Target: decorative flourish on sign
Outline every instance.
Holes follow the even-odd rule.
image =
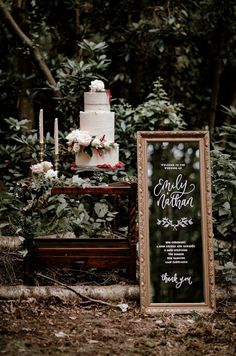
[[[172,230],[177,230],[179,226],[180,227],[184,228],[186,227],[193,224],[192,218],[183,217],[175,222],[172,220],[166,217],[165,217],[161,219],[157,219],[157,225],[160,225],[166,228],[171,227],[174,229]]]

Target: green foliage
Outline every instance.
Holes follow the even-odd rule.
[[[17,235],[18,231],[19,231],[20,221],[20,210],[22,206],[19,202],[15,200],[13,196],[10,192],[6,192],[0,191],[0,235],[13,235],[11,236]]]
[[[214,148],[211,153],[212,165],[212,177],[213,185],[212,183],[213,206],[213,216],[215,220],[215,234],[216,238],[221,238],[230,241],[235,241],[236,231],[236,175],[235,177],[236,167],[235,151],[236,145],[236,124],[232,124],[224,125],[220,128],[216,128],[214,134],[212,142],[213,148]],[[236,118],[235,113],[235,108],[231,107],[230,109],[224,108],[228,115],[232,116],[232,120]]]
[[[57,70],[57,78],[58,80],[57,85],[58,89],[62,95],[58,100],[57,110],[61,112],[66,119],[67,124],[67,128],[78,125],[79,112],[83,110],[83,93],[88,90],[91,80],[98,78],[104,80],[106,79],[102,75],[105,71],[110,63],[106,56],[105,52],[107,45],[103,42],[96,43],[85,40],[78,45],[86,54],[79,60],[68,59],[62,64],[62,68]]]
[[[227,108],[223,106],[223,112],[227,114],[227,116],[232,118],[232,122],[231,124],[229,119],[228,122],[220,127],[216,127],[213,133],[213,146],[215,150],[218,150],[227,154],[229,154],[233,160],[235,156],[236,142],[236,124],[234,123],[236,119],[236,108],[232,106],[229,108]]]
[[[215,237],[219,239],[225,239],[229,241],[234,241],[236,234],[236,178],[235,174],[236,168],[236,161],[232,159],[229,155],[216,150],[211,152],[212,166],[212,183],[213,213],[215,228]]]
[[[236,137],[236,124],[224,125],[220,128],[216,128],[214,133],[212,142],[214,150],[211,151],[212,169],[212,190],[214,235],[216,240],[217,240],[215,248],[215,256],[219,261],[219,265],[216,266],[217,271],[221,274],[223,281],[236,284],[235,248],[236,236],[236,161],[235,157]],[[234,106],[229,108],[224,107],[225,112],[234,120],[236,118]],[[228,241],[228,245],[222,242],[221,240]]]
[[[28,177],[30,173],[29,167],[34,162],[39,162],[39,155],[40,147],[38,141],[38,136],[36,130],[29,130],[27,127],[28,120],[18,120],[14,118],[10,118],[5,120],[7,126],[5,130],[1,131],[0,136],[1,136],[0,153],[1,161],[0,166],[0,170],[3,187],[7,184],[10,185],[15,184],[16,181],[24,177]],[[45,147],[46,149],[45,156],[52,160],[53,153],[49,147],[53,147],[53,139],[48,132],[45,139]]]
[[[230,262],[226,262],[223,266],[216,266],[216,270],[222,272],[222,277],[225,282],[229,284],[235,284],[236,286],[236,266],[233,262],[229,261]]]
[[[99,42],[108,44],[111,64],[107,70],[106,75],[114,97],[122,97],[135,106],[143,102],[149,93],[153,82],[161,75],[165,80],[165,86],[173,101],[184,103],[186,121],[190,129],[205,127],[208,122],[208,114],[211,109],[211,97],[220,85],[220,91],[217,97],[217,112],[219,116],[220,104],[229,105],[228,98],[234,96],[233,89],[235,46],[235,0],[229,0],[226,7],[224,1],[208,0],[181,2],[179,0],[156,2],[152,0],[142,2],[121,0],[118,7],[116,2],[96,0],[96,2],[86,1],[57,1],[47,2],[33,1],[17,3],[8,1],[10,11],[20,26],[39,48],[54,77],[63,62],[64,72],[71,72],[82,61],[87,65],[90,56],[89,66],[93,67],[92,61],[96,61],[95,75],[104,75],[103,68],[107,66],[106,58],[91,57],[90,47],[101,56]],[[1,38],[1,54],[0,100],[3,117],[17,116],[16,104],[19,99],[19,93],[34,101],[34,107],[47,107],[54,117],[56,113],[56,105],[41,73],[32,63],[29,51],[18,39],[9,32],[4,24],[0,22]],[[82,86],[86,86],[81,79],[81,85],[76,85],[74,78],[68,78],[68,82],[62,82],[63,97],[58,110],[71,120],[78,119],[77,112],[71,113],[74,109],[70,91],[83,91]],[[217,78],[217,63],[221,64],[222,78]],[[74,103],[78,111],[82,104],[79,98]],[[64,105],[63,101],[68,96],[68,105]],[[78,41],[85,44],[78,48]],[[56,77],[61,81],[62,72]],[[89,45],[83,42],[87,38]],[[97,43],[91,47],[91,42]]]
[[[235,256],[235,246],[233,243],[230,247],[229,243],[227,246],[225,243],[216,241],[214,248],[215,258],[218,262],[215,267],[218,274],[220,274],[220,277],[223,283],[232,284],[236,284],[236,266],[234,262],[235,262],[232,256]]]
[[[160,76],[165,78],[165,87],[171,95],[172,100],[184,103],[186,121],[190,129],[203,127],[208,121],[207,117],[210,105],[214,79],[216,78],[216,64],[219,58],[223,66],[230,67],[235,52],[233,34],[235,30],[235,7],[232,0],[227,7],[222,1],[214,0],[205,0],[198,2],[163,1],[161,2],[147,1],[140,3],[132,1],[121,1],[118,8],[115,3],[107,2],[103,7],[100,0],[93,4],[93,26],[89,27],[90,19],[86,8],[82,8],[81,15],[87,36],[89,30],[97,35],[102,36],[109,46],[112,63],[109,76],[112,90],[116,97],[125,97],[133,106],[142,103],[149,92],[153,81]]]
[[[71,198],[70,205],[64,196],[51,196],[51,189],[54,185],[55,181],[38,176],[38,179],[19,181],[12,191],[12,195],[18,206],[21,205],[19,212],[20,217],[19,224],[20,229],[19,233],[25,238],[27,248],[32,242],[34,237],[45,235],[55,234],[67,232],[71,231],[71,219],[69,218],[72,214],[72,212],[75,208],[76,201]],[[83,212],[79,208],[77,212],[77,217]]]
[[[89,238],[104,237],[114,235],[114,238],[124,237],[127,232],[126,226],[122,225],[114,232],[112,228],[117,214],[115,207],[122,210],[122,203],[115,206],[113,198],[105,197],[104,198],[83,196],[51,195],[51,189],[56,186],[82,186],[103,184],[116,181],[124,178],[125,174],[122,170],[118,172],[107,171],[106,173],[96,173],[88,179],[82,179],[76,175],[71,178],[66,178],[64,175],[59,178],[48,178],[43,174],[34,175],[32,179],[26,179],[19,181],[11,188],[9,192],[0,194],[0,200],[1,213],[0,224],[1,232],[11,232],[12,234],[19,235],[24,242],[24,245],[27,251],[33,243],[35,237],[48,235],[61,236],[70,232],[74,233],[80,237]],[[8,215],[3,213],[8,211]],[[123,215],[128,216],[127,212]],[[125,224],[128,224],[125,218]]]
[[[7,122],[8,127],[0,133],[1,138],[0,151],[1,162],[0,167],[1,176],[4,181],[10,183],[15,180],[23,177],[24,166],[26,165],[28,161],[26,153],[23,145],[17,145],[15,140],[18,134],[26,130],[27,126],[27,120],[19,120],[12,118],[8,118],[10,119],[5,119],[6,124]]]

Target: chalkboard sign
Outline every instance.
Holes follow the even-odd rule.
[[[137,132],[138,148],[139,239],[140,247],[140,286],[141,308],[144,312],[151,313],[167,311],[184,313],[194,311],[213,311],[215,307],[214,278],[213,243],[211,204],[211,189],[210,170],[209,137],[208,132],[202,131],[177,131],[173,132],[160,131],[156,132]]]

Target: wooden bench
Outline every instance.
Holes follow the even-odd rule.
[[[85,188],[79,187],[55,187],[51,190],[53,195],[60,194],[75,196],[91,195],[110,196],[128,196],[128,234],[127,238],[90,238],[86,239],[82,238],[35,238],[35,243],[25,259],[24,266],[25,283],[29,284],[33,283],[33,276],[35,271],[43,267],[74,268],[79,268],[86,269],[90,268],[109,269],[117,268],[126,270],[130,279],[136,280],[136,254],[137,232],[136,219],[137,197],[137,183],[125,183],[110,184],[105,186],[90,186]]]

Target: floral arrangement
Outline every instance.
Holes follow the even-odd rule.
[[[107,95],[109,99],[110,102],[112,97],[109,89],[105,89],[105,87],[103,81],[99,80],[93,80],[95,81],[91,81],[91,83],[89,87],[90,87],[90,91],[91,93],[98,92],[106,92]]]
[[[57,172],[53,170],[53,166],[51,162],[47,161],[43,161],[43,162],[35,164],[30,167],[33,175],[44,175],[44,178],[49,179],[57,178]]]
[[[93,92],[103,92],[105,91],[105,87],[103,81],[99,80],[93,80],[95,81],[91,81],[91,83],[89,87],[90,87],[90,91]]]
[[[92,149],[93,149],[101,156],[102,156],[104,152],[116,147],[117,144],[113,142],[109,141],[105,139],[105,133],[102,137],[92,136],[86,131],[82,131],[78,129],[76,129],[66,136],[69,151],[75,152],[76,153],[80,152],[84,152],[88,154],[91,157],[93,153]]]

